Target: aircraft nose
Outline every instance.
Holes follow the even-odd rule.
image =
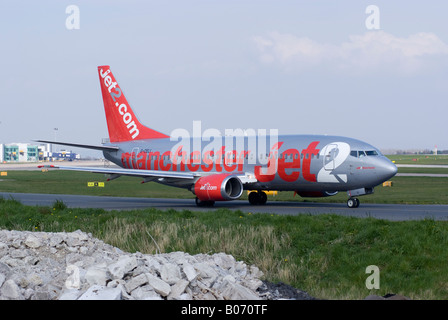
[[[386,157],[381,163],[381,164],[378,169],[379,173],[385,181],[395,176],[398,170],[396,165],[388,159]]]

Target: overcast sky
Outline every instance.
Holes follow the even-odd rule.
[[[273,1],[253,0],[161,1],[13,1],[0,2],[0,49],[1,94],[0,143],[29,142],[33,139],[52,139],[98,145],[108,135],[97,72],[98,65],[109,65],[140,121],[153,129],[169,134],[178,127],[192,132],[193,121],[202,120],[202,129],[215,128],[224,132],[225,128],[278,129],[280,134],[326,134],[347,136],[363,140],[381,149],[448,148],[448,3],[444,1]],[[76,5],[79,10],[79,29],[71,29],[78,22],[72,11],[66,12],[69,5]],[[372,4],[379,10],[365,10]]]

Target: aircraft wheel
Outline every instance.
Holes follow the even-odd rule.
[[[265,192],[261,191],[259,194],[259,198],[260,198],[259,204],[264,205],[266,204],[267,200],[267,194]]]
[[[257,205],[259,202],[259,197],[260,199],[258,192],[251,192],[248,197],[249,203],[252,205]]]
[[[347,200],[347,206],[350,208],[355,208],[359,207],[360,201],[356,198],[351,198]]]
[[[265,192],[261,191],[257,192],[251,192],[249,195],[248,199],[250,204],[253,205],[262,205],[266,204],[267,200],[267,196]]]
[[[203,201],[196,197],[195,201],[197,206],[200,207],[210,207],[214,206],[215,201]]]

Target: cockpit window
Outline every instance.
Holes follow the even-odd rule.
[[[352,150],[350,153],[351,156],[360,158],[366,156],[377,156],[380,154],[375,150],[360,151]]]

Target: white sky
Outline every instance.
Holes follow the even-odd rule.
[[[202,120],[202,129],[217,128],[223,132],[227,128],[278,129],[280,134],[335,134],[361,139],[381,149],[448,148],[448,25],[446,17],[448,3],[440,1],[334,1],[330,0],[312,1],[215,0],[191,1],[15,1],[0,2],[0,92],[1,96],[0,143],[29,142],[33,139],[54,139],[57,127],[57,140],[98,145],[107,133],[97,71],[99,65],[109,65],[140,121],[153,129],[169,134],[176,128],[184,128],[192,132],[193,121]],[[66,7],[73,4],[80,9],[80,29],[66,29]],[[365,9],[373,3],[380,9],[380,30],[368,30],[365,23],[370,15]]]

